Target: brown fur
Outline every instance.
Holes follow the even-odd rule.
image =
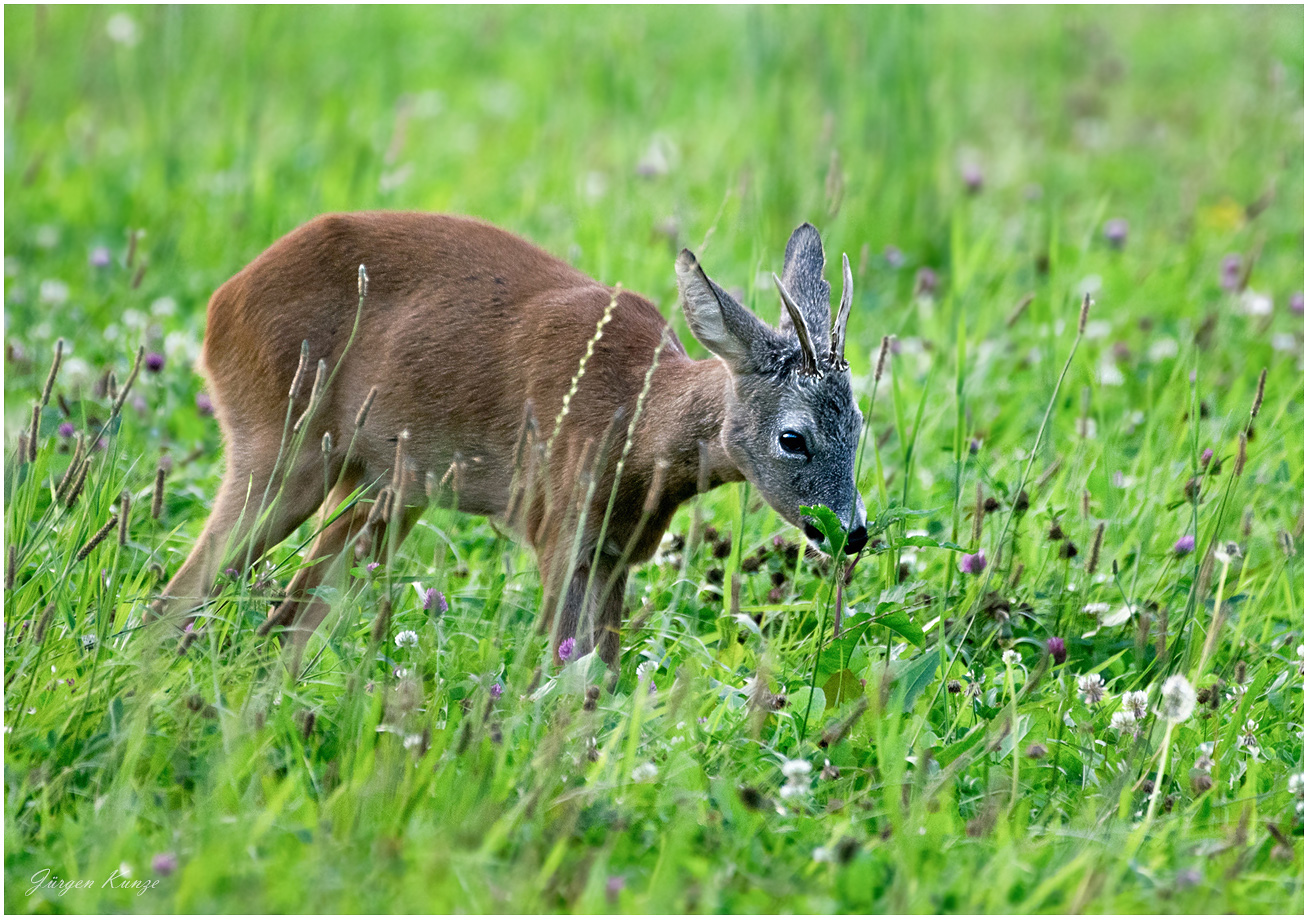
[[[475,514],[504,518],[517,483],[525,511],[506,523],[525,537],[535,549],[544,586],[543,623],[549,623],[564,593],[555,642],[577,633],[582,650],[598,644],[604,661],[616,665],[626,567],[652,556],[677,506],[695,494],[702,478],[712,485],[744,478],[723,449],[721,432],[730,373],[721,360],[691,361],[655,306],[635,293],[623,292],[586,368],[548,459],[540,457],[571,381],[614,292],[522,239],[475,219],[441,215],[375,212],[321,216],[279,240],[212,295],[202,359],[227,449],[227,471],[209,520],[194,550],[156,603],[155,612],[188,622],[210,591],[221,565],[235,552],[248,565],[320,509],[328,516],[360,485],[371,487],[365,500],[323,528],[282,604],[265,626],[292,626],[297,656],[328,610],[311,589],[340,579],[357,544],[382,553],[384,528],[397,524],[402,539],[425,505],[425,478],[447,479],[438,501]],[[288,409],[288,393],[305,339],[310,361],[290,418],[307,411],[315,364],[340,368],[305,427],[303,447],[275,469]],[[618,459],[652,358],[663,336],[665,342],[626,465],[596,573],[589,572]],[[393,481],[397,436],[408,430],[403,492],[406,506],[359,539],[378,488]],[[576,560],[569,560],[587,472],[600,471]],[[366,265],[369,282],[357,336],[345,354],[358,304],[357,269]],[[528,403],[537,429],[523,454],[536,460],[515,467]],[[325,499],[320,441],[331,434],[330,474],[339,484]],[[374,386],[378,393],[347,460],[357,412]],[[648,496],[660,461],[669,465],[656,496]],[[699,443],[707,444],[709,469],[702,474]]]

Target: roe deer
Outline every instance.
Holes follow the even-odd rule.
[[[509,232],[476,220],[444,215],[375,212],[321,216],[280,239],[212,295],[201,361],[227,449],[226,472],[204,532],[151,611],[181,624],[193,621],[227,556],[242,547],[246,565],[280,542],[321,507],[325,523],[281,603],[260,630],[288,626],[297,659],[330,608],[314,588],[341,582],[355,555],[393,552],[430,501],[457,504],[459,511],[500,518],[534,548],[543,585],[542,626],[555,622],[555,649],[566,636],[616,668],[627,566],[653,556],[677,506],[704,489],[745,478],[783,517],[817,540],[821,534],[798,507],[822,504],[838,513],[853,553],[867,542],[864,505],[855,485],[854,458],[862,423],[844,356],[845,329],[853,297],[850,265],[843,256],[843,293],[832,325],[820,233],[805,223],[791,235],[778,285],[784,309],[779,330],[766,325],[706,276],[694,255],[684,248],[676,260],[677,283],[689,328],[716,358],[692,361],[654,304],[635,294],[604,286]],[[306,370],[319,367],[311,389]]]

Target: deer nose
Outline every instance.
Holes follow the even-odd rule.
[[[846,553],[857,553],[866,545],[868,538],[867,528],[863,525],[861,525],[849,533],[845,549]]]

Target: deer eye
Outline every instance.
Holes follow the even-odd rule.
[[[781,433],[779,437],[779,445],[786,452],[792,454],[809,457],[809,452],[805,438],[801,434],[789,430]]]

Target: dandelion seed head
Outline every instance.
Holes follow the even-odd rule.
[[[1183,722],[1191,716],[1195,708],[1196,700],[1196,693],[1185,677],[1181,675],[1174,675],[1165,680],[1161,694],[1159,715],[1172,722]]]

